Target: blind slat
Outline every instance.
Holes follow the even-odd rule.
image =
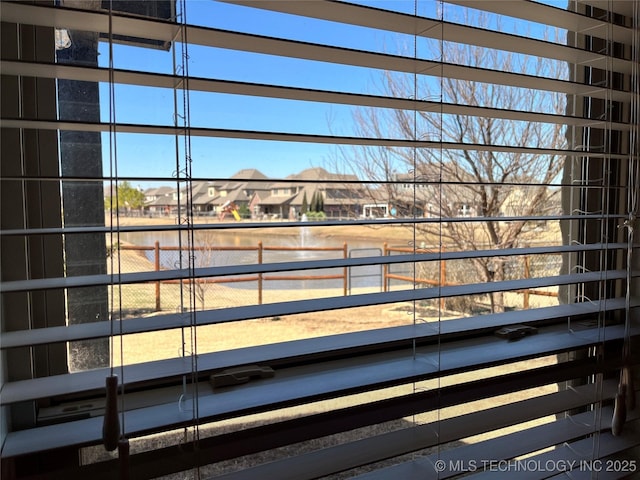
[[[423,148],[513,153],[581,157],[619,159],[623,160],[628,159],[628,154],[615,154],[607,152],[588,152],[580,150],[500,145],[492,145],[401,139],[339,136],[323,135],[227,129],[195,127],[189,127],[188,134],[194,137],[200,137],[309,143],[321,144],[366,146]],[[98,123],[63,121],[57,121],[5,118],[2,125],[7,128],[45,130],[59,130],[97,132],[108,132],[114,128],[119,133],[129,133],[167,135],[184,135],[188,132],[182,127],[176,127],[165,125],[134,124],[120,123],[114,124],[112,129],[109,123]]]
[[[600,88],[573,82],[494,70],[450,64],[358,50],[322,45],[201,27],[187,26],[185,31],[190,43],[206,46],[325,62],[410,73],[419,72],[428,75],[436,75],[454,79],[482,82],[538,90],[543,90],[623,102],[631,101],[632,93],[612,89]],[[66,20],[66,13],[81,16],[85,23],[77,29],[108,33],[108,15],[104,14],[70,11],[58,8],[31,7],[36,10],[43,9],[24,18],[18,13],[25,14],[28,10],[10,8],[6,15],[8,21],[22,20],[26,23],[60,27],[69,26],[69,23],[61,24],[60,20]],[[174,24],[113,15],[113,34],[128,35],[170,41],[176,36],[178,27]],[[5,17],[5,7],[1,14]],[[48,14],[51,9],[55,15]]]
[[[413,378],[425,379],[438,374],[452,373],[492,365],[584,347],[603,340],[613,341],[624,337],[624,328],[620,326],[606,327],[606,331],[592,328],[569,333],[563,325],[546,334],[540,333],[528,338],[526,342],[510,342],[492,337],[483,337],[483,342],[461,340],[447,344],[447,349],[442,351],[440,358],[434,346],[421,347],[417,353],[421,365],[413,364],[407,351],[391,353],[382,358],[375,355],[368,356],[369,362],[361,357],[351,360],[354,377],[350,380],[340,377],[333,381],[330,367],[323,369],[324,386],[316,385],[327,390],[315,390],[313,394],[303,388],[299,393],[305,397],[346,390],[362,389],[366,386],[398,384]],[[5,383],[1,400],[4,405],[27,400],[52,397],[68,394],[104,389],[104,378],[107,371],[78,373]],[[225,353],[226,358],[219,353],[202,356],[204,361],[198,363],[202,371],[223,369],[233,365],[224,363],[242,360],[234,365],[246,364],[254,360],[264,364],[272,364],[282,358],[261,355],[260,350],[273,353],[279,348],[285,357],[289,351],[291,358],[305,354],[300,348],[317,344],[312,340],[303,340],[287,344],[277,344],[270,347],[242,349]],[[127,383],[132,385],[157,378],[177,378],[192,371],[187,357],[170,361],[163,361],[153,364],[126,367],[124,377]],[[259,395],[265,395],[270,399],[275,393],[260,390],[256,397],[246,398],[245,408],[260,405]],[[359,347],[345,347],[337,352],[344,354]],[[263,390],[273,390],[274,382],[264,384]],[[396,341],[407,348],[411,348],[411,341]],[[347,366],[339,361],[335,364],[341,372]],[[289,393],[295,395],[300,386],[296,383]],[[433,336],[433,328],[427,326],[423,329]],[[238,402],[237,409],[243,408]],[[286,395],[283,391],[277,395]],[[315,351],[314,356],[322,351]],[[313,355],[307,351],[305,355]]]
[[[630,129],[630,124],[614,122],[605,122],[593,119],[564,115],[511,110],[460,104],[442,103],[425,100],[416,100],[324,90],[309,89],[192,77],[189,80],[190,90],[217,93],[223,93],[349,105],[412,110],[458,115],[466,115],[490,118],[580,126],[605,127],[613,130],[626,131]],[[19,61],[2,61],[0,67],[4,74],[99,82],[109,82],[109,69],[95,68],[58,64],[42,64]],[[113,80],[117,83],[162,88],[173,88],[181,81],[180,77],[164,74],[113,69]]]
[[[532,465],[544,465],[548,467],[543,470],[534,468],[518,471],[519,480],[566,479],[567,475],[561,472],[563,468],[570,470],[572,479],[591,480],[595,472],[602,464],[602,469],[598,473],[598,479],[609,479],[608,473],[615,474],[610,478],[623,478],[628,477],[629,473],[634,473],[637,469],[632,468],[630,462],[627,471],[619,471],[605,472],[606,463],[598,460],[624,451],[640,444],[640,435],[629,435],[613,436],[609,431],[601,431],[597,450],[586,458],[581,452],[592,452],[594,439],[591,437],[558,445],[553,450],[537,455],[530,456],[526,459],[535,463]],[[469,477],[474,480],[513,478],[513,471],[508,471],[505,467],[504,471],[487,471],[474,474]],[[637,412],[630,418],[624,428],[637,430],[640,426],[637,420]]]
[[[633,40],[633,29],[610,23],[605,20],[596,19],[562,9],[521,0],[509,2],[489,0],[482,6],[482,10],[553,26],[576,32],[586,32],[607,40],[611,32],[611,39],[617,42],[631,44]],[[107,14],[99,14],[67,8],[49,8],[41,6],[17,5],[7,2],[3,6],[2,16],[9,22],[31,24],[79,30],[89,30],[104,33],[109,31],[108,18]],[[117,15],[113,15],[117,20],[113,26],[115,34],[146,37],[167,42],[173,41],[178,33],[178,25],[165,22],[135,19]],[[448,0],[446,2],[474,8],[475,0]]]
[[[484,315],[479,317],[463,318],[441,323],[438,331],[428,324],[384,328],[304,340],[226,351],[224,356],[216,354],[204,354],[199,357],[199,368],[203,371],[221,370],[240,364],[272,364],[275,359],[302,358],[308,356],[331,355],[333,351],[339,354],[347,349],[362,350],[368,346],[372,348],[386,348],[414,340],[419,343],[435,339],[438,335],[451,336],[498,329],[505,326],[523,322],[534,325],[539,322],[583,316],[600,312],[612,312],[624,308],[624,298],[596,302],[554,306]],[[4,404],[40,398],[44,395],[53,396],[102,389],[108,369],[73,373],[71,377],[67,375],[31,379],[5,384],[0,401]],[[191,364],[187,358],[174,358],[144,364],[124,366],[123,377],[126,385],[189,374],[191,370]],[[46,342],[95,338],[85,332],[102,328],[98,336],[104,336],[107,329],[105,322],[44,329],[43,334],[59,334]],[[119,332],[120,322],[115,322],[114,329]],[[126,327],[131,319],[122,323]]]
[[[596,390],[593,385],[579,386],[575,391],[567,390],[468,414],[440,421],[408,428],[288,458],[220,476],[218,480],[252,480],[258,478],[277,478],[281,480],[309,480],[336,473],[410,453],[444,443],[493,430],[501,427],[524,422],[585,405],[590,399],[595,400]],[[542,448],[592,432],[596,426],[583,422],[585,416],[578,415],[569,429],[556,426],[553,430],[548,426],[542,434],[534,428],[522,431],[512,437],[507,436],[509,442],[521,451],[532,445],[531,436],[535,436],[539,444],[545,443]],[[610,381],[603,384],[603,397],[608,398],[615,396],[615,382]],[[402,475],[396,476],[381,468],[374,478],[413,478]],[[449,469],[445,469],[438,478],[448,478]],[[495,449],[487,459],[496,455]],[[570,422],[566,419],[559,422]]]
[[[410,223],[418,225],[427,224],[435,224],[443,222],[462,223],[473,223],[497,221],[502,222],[529,221],[533,222],[544,221],[599,220],[604,220],[602,215],[596,213],[588,214],[532,216],[505,217],[463,217],[397,218],[333,220],[328,219],[321,222],[307,221],[305,227],[326,226],[344,227],[349,225],[374,227],[388,225],[405,225]],[[115,229],[108,226],[67,227],[57,228],[44,228],[10,229],[0,231],[0,236],[14,236],[101,233],[107,234],[117,232],[176,232],[188,230],[185,225],[173,225],[120,226]],[[238,224],[222,223],[216,224],[214,228],[211,224],[195,224],[187,227],[191,230],[196,231],[225,230],[240,230],[259,228],[266,224],[263,222],[243,222]],[[298,228],[302,225],[297,221],[282,221],[276,223],[270,222],[269,227],[279,229],[284,229],[294,227]],[[616,215],[608,214],[604,218],[610,220],[618,219],[623,220],[628,217],[622,214]]]
[[[574,283],[619,280],[626,278],[626,271],[606,271],[575,274],[464,285],[446,286],[435,288],[420,288],[380,293],[368,293],[349,296],[331,297],[235,307],[212,310],[195,311],[195,324],[199,326],[285,315],[289,315],[377,305],[470,295],[478,295],[490,293],[574,284]],[[188,326],[190,320],[188,316],[177,314],[167,314],[140,319],[129,319],[119,324],[115,321],[111,322],[92,322],[81,326],[71,325],[63,328],[82,331],[91,338],[107,336],[110,334],[110,324],[117,325],[118,331],[127,334],[147,332]],[[633,274],[636,279],[638,274]]]
[[[537,288],[553,285],[567,285],[584,281],[600,281],[606,279],[593,272],[589,275],[585,274],[557,276],[553,283],[548,283],[549,278],[512,281],[486,284],[476,284],[435,288],[427,288],[381,293],[360,294],[349,297],[330,297],[305,300],[200,311],[195,314],[196,325],[201,326],[276,316],[370,306],[421,300],[513,290]],[[26,331],[7,332],[7,344],[3,342],[2,349],[7,348],[63,341],[108,337],[111,333],[111,329],[124,335],[186,327],[190,325],[190,320],[187,316],[179,314],[161,314],[153,317],[94,322]],[[623,272],[608,272],[606,280],[625,279]],[[615,306],[616,298],[607,300]]]
[[[602,420],[598,421],[593,411],[578,414],[549,423],[473,444],[467,445],[415,460],[354,477],[359,480],[373,480],[391,478],[401,478],[409,480],[440,479],[450,478],[465,472],[457,469],[450,469],[448,465],[477,465],[479,469],[485,466],[489,469],[491,461],[497,462],[507,460],[538,450],[565,443],[569,443],[581,437],[594,434],[610,428],[613,410],[610,406],[601,409]],[[443,460],[447,468],[441,472],[435,471],[435,460]],[[629,417],[630,421],[639,418],[637,410]],[[510,478],[514,478],[514,471],[510,471]]]
[[[482,4],[482,10],[547,25],[555,26],[572,32],[581,33],[632,45],[634,32],[631,28],[615,24],[603,19],[593,18],[563,9],[528,0],[519,0],[506,2],[499,0],[488,0]],[[450,3],[471,8],[477,8],[476,0],[445,0]]]
[[[632,62],[547,41],[433,19],[414,16],[402,13],[340,1],[310,2],[303,3],[275,0],[263,0],[259,2],[248,0],[222,0],[228,3],[338,22],[439,40],[464,44],[471,42],[477,46],[554,59],[573,64],[586,64],[598,68],[611,70],[629,74],[632,69]]]
[[[627,249],[627,244],[620,243],[607,245],[601,244],[552,246],[464,251],[451,251],[437,252],[416,248],[417,253],[366,257],[340,258],[269,263],[258,263],[208,267],[198,267],[194,269],[174,269],[142,272],[60,277],[56,278],[34,279],[4,282],[0,287],[0,293],[43,290],[61,288],[70,288],[113,284],[115,280],[121,285],[171,280],[186,280],[192,278],[218,277],[248,275],[263,273],[291,272],[320,269],[403,264],[410,263],[461,260],[477,258],[521,256],[594,251],[609,251]],[[212,245],[208,250],[213,251],[221,250]]]
[[[294,367],[285,375],[252,383],[238,388],[215,393],[204,383],[199,387],[200,396],[198,400],[199,420],[204,423],[219,418],[270,410],[286,405],[296,404],[401,384],[518,360],[566,351],[599,343],[623,338],[625,334],[623,325],[583,330],[576,333],[564,332],[559,327],[550,327],[543,333],[530,337],[525,342],[510,342],[493,338],[481,343],[473,340],[450,342],[442,351],[438,345],[418,348],[415,357],[407,351],[340,360],[325,365],[321,372],[312,364],[310,373],[303,367]],[[74,422],[9,433],[3,453],[10,456],[69,445],[99,442],[102,418],[91,418]],[[174,402],[164,405],[157,405],[125,412],[125,421],[130,435],[181,427],[192,423],[191,415]],[[640,329],[633,329],[632,336],[640,334]]]

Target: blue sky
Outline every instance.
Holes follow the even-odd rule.
[[[313,62],[189,45],[189,72],[191,76],[361,93],[381,93],[381,71],[319,62]],[[354,135],[353,107],[198,92],[190,92],[191,126],[199,127],[276,131],[319,134]],[[379,52],[413,54],[414,38],[408,36],[281,14],[208,0],[188,0],[187,17],[190,23],[210,27]],[[326,165],[336,156],[337,148],[327,145],[285,142],[249,141],[192,137],[191,143],[194,177],[228,177],[243,168],[257,168],[270,177],[283,177],[309,167]],[[170,177],[176,168],[175,138],[169,136],[151,135],[117,134],[118,176]],[[174,101],[172,90],[118,85],[115,89],[115,115],[119,122],[164,125],[173,125]],[[114,45],[114,67],[170,74],[173,70],[172,53],[132,46]],[[414,0],[393,0],[389,1],[361,1],[357,3],[409,13],[414,13]],[[437,18],[439,2],[421,0],[418,5],[420,15]],[[108,121],[109,87],[104,83],[101,88],[102,119]],[[503,21],[500,29],[521,34],[524,28],[521,22]],[[106,67],[109,63],[109,51],[107,42],[101,42],[99,64]],[[110,175],[109,166],[108,135],[103,135],[105,175]],[[431,53],[426,40],[418,42],[418,56],[430,58]],[[460,10],[447,4],[444,17],[455,17]],[[540,30],[528,25],[527,34],[541,35]]]
[[[336,133],[352,135],[352,107],[197,92],[190,92],[191,126],[201,127],[258,130],[324,134]],[[368,69],[276,57],[189,45],[189,74],[199,77],[357,92],[371,92],[378,72]],[[187,15],[191,22],[205,26],[322,43],[329,43],[351,48],[387,50],[398,45],[397,35],[384,35],[379,32],[309,19],[292,21],[290,16],[206,0],[187,2]],[[307,167],[323,165],[334,150],[332,146],[286,142],[247,141],[192,137],[193,176],[228,177],[241,168],[257,168],[272,177],[283,177]],[[120,176],[170,176],[175,168],[174,137],[121,134],[117,136],[118,172]],[[124,123],[173,124],[173,94],[170,90],[120,85],[115,88],[117,120]],[[170,74],[173,70],[172,53],[121,45],[114,45],[114,67]],[[108,45],[102,42],[100,61],[106,67],[109,58]],[[102,105],[108,106],[108,85],[102,85]],[[103,108],[102,115],[105,120],[109,118],[108,108]],[[406,2],[392,2],[398,6]]]

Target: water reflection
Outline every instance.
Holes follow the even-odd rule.
[[[313,235],[308,227],[304,227],[289,235],[267,235],[259,237],[252,233],[243,233],[224,231],[194,231],[194,244],[197,249],[194,253],[196,267],[241,265],[260,263],[260,255],[262,263],[274,263],[294,261],[345,258],[344,244],[347,243],[347,257],[353,251],[358,252],[365,248],[372,255],[380,255],[382,246],[379,242],[362,240],[327,238]],[[120,234],[120,239],[131,245],[153,247],[157,241],[160,246],[160,268],[165,269],[174,269],[186,267],[188,260],[186,251],[180,252],[179,245],[185,246],[187,242],[183,235],[182,241],[179,232],[129,232]],[[320,288],[336,288],[342,286],[343,279],[325,279],[323,280],[279,280],[264,283],[263,288],[267,289]],[[349,272],[349,286],[353,288],[376,286],[380,285],[380,267],[352,267]],[[343,275],[343,268],[333,268],[313,271],[278,273],[268,274],[271,277],[298,275]],[[144,254],[151,264],[155,262],[155,250],[144,250]],[[246,288],[246,284],[228,284],[240,288]],[[311,250],[315,248],[327,248],[332,250],[326,251]],[[272,250],[279,247],[286,250]],[[259,248],[260,241],[263,248]]]

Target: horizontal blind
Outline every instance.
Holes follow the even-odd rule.
[[[335,474],[366,478],[449,478],[464,474],[491,475],[492,468],[526,455],[555,464],[579,449],[591,463],[638,448],[637,410],[627,403],[623,434],[611,435],[622,384],[632,393],[638,360],[630,346],[637,333],[637,241],[633,235],[638,195],[638,2],[572,2],[568,9],[531,1],[483,2],[415,0],[389,3],[326,1],[121,2],[67,1],[56,2],[4,2],[2,14],[2,343],[3,472],[15,477],[106,478],[118,469],[137,479],[190,471],[199,478],[330,478]],[[118,458],[104,456],[102,444],[115,427],[121,448]],[[117,377],[117,389],[104,391],[107,377]]]

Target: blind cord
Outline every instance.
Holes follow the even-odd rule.
[[[612,422],[612,433],[617,436],[622,434],[628,411],[635,409],[636,404],[634,378],[631,362],[631,301],[634,241],[635,225],[637,221],[639,174],[638,153],[637,149],[638,117],[640,100],[638,94],[640,68],[638,66],[640,42],[636,27],[632,43],[632,55],[631,92],[635,94],[630,106],[630,115],[632,126],[629,132],[629,149],[627,197],[627,213],[628,217],[621,226],[626,232],[627,239],[624,323],[624,334],[622,352],[622,359],[623,363],[620,373],[619,387],[616,397]],[[638,8],[639,2],[634,2],[633,8],[634,12],[633,23],[637,27],[639,13]],[[637,120],[633,126],[633,119]]]
[[[124,380],[124,361],[122,327],[122,293],[121,270],[119,205],[118,178],[118,168],[116,144],[115,80],[114,75],[113,48],[113,32],[112,1],[110,0],[108,21],[109,25],[108,39],[109,49],[109,144],[110,166],[110,193],[115,197],[116,221],[115,225],[116,243],[115,248],[110,247],[111,253],[110,261],[111,265],[110,339],[109,352],[110,375],[106,379],[106,394],[105,411],[103,423],[103,443],[107,451],[112,451],[118,448],[120,454],[121,469],[124,474],[128,471],[128,441],[125,437]],[[115,345],[114,338],[115,333],[114,324],[116,311],[120,329],[120,382],[115,374],[113,349]],[[113,246],[114,225],[113,212],[110,216],[110,241]],[[113,286],[117,280],[118,306],[116,310],[115,306],[115,294]],[[120,420],[118,416],[118,383],[120,383]],[[112,200],[111,206],[112,213],[114,206]],[[114,260],[116,253],[118,258]]]

